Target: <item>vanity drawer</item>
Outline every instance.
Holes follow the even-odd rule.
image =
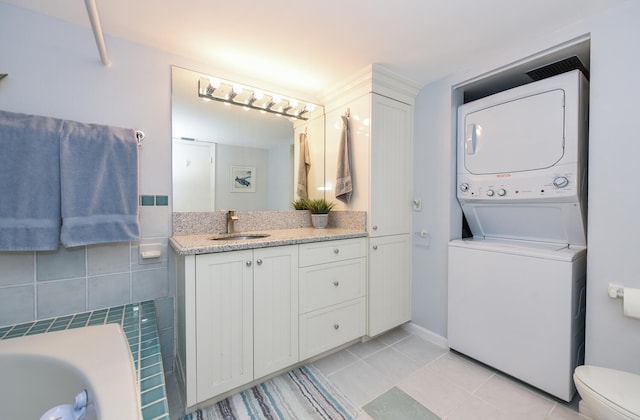
[[[313,265],[346,260],[349,259],[363,257],[366,255],[366,238],[357,238],[355,239],[350,239],[322,242],[317,242],[299,245],[299,266],[302,267]]]
[[[304,313],[319,309],[365,296],[366,280],[366,258],[362,257],[343,261],[300,268],[299,273],[299,313]]]
[[[324,352],[365,335],[365,299],[361,298],[356,300],[302,315],[299,321],[300,331],[299,340],[300,361]]]

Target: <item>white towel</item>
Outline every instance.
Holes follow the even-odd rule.
[[[299,198],[308,199],[308,176],[311,165],[307,135],[305,132],[300,134],[298,167],[297,180],[297,187],[296,192]]]
[[[0,111],[0,195],[0,251],[35,251],[54,250],[58,248],[60,231],[60,187],[59,134],[64,121],[52,118]]]
[[[343,126],[340,139],[337,164],[336,186],[335,193],[336,199],[348,204],[352,196],[353,188],[351,174],[349,149],[351,140],[351,133],[349,123],[349,117],[343,114],[342,118],[343,122]]]
[[[61,191],[61,209],[62,217],[61,240],[65,248],[98,243],[136,241],[139,236],[138,213],[138,175],[137,160],[138,152],[137,141],[134,130],[129,129],[65,121],[60,139]]]

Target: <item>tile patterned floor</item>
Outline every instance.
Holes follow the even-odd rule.
[[[358,406],[364,408],[357,420],[382,420],[390,418],[387,409],[394,404],[420,404],[404,411],[406,419],[481,420],[535,420],[539,419],[560,420],[586,420],[577,413],[578,396],[570,403],[561,402],[522,383],[463,356],[440,347],[401,327],[372,340],[357,344],[313,363],[341,390]],[[167,392],[169,396],[171,419],[177,419],[181,414],[180,406],[175,401],[178,393],[174,378],[167,376]],[[394,420],[403,420],[403,409],[394,413]],[[427,409],[422,411],[420,405]]]

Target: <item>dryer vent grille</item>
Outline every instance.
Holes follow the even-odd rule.
[[[589,78],[589,72],[577,56],[573,56],[557,62],[549,64],[527,72],[525,73],[535,81],[536,81],[554,76],[577,69],[581,71],[588,80]]]

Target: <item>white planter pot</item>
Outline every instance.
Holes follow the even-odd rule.
[[[327,227],[328,223],[328,214],[311,214],[311,218],[312,224],[314,228],[323,229]]]

